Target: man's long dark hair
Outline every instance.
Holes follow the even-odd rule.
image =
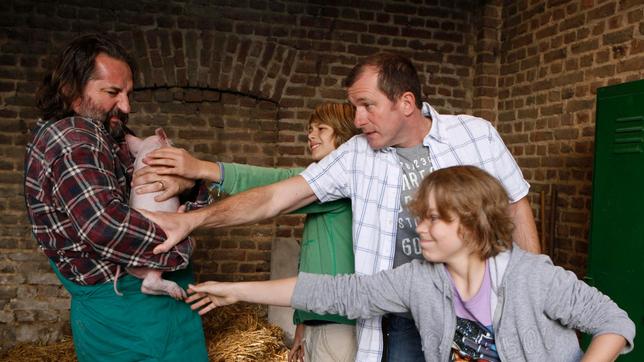
[[[136,66],[134,61],[122,46],[106,35],[100,34],[89,34],[77,38],[70,43],[59,56],[56,66],[45,77],[36,94],[36,103],[42,114],[42,118],[46,120],[55,119],[61,119],[73,115],[72,102],[82,96],[85,86],[94,74],[96,56],[103,53],[111,57],[122,61],[129,65],[133,75],[136,71]]]

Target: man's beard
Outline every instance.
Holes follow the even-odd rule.
[[[97,106],[94,103],[90,98],[83,98],[79,107],[78,115],[100,121],[107,132],[117,141],[123,140],[125,133],[125,125],[127,122],[129,117],[127,113],[122,112],[116,105],[111,110],[107,111],[102,110]],[[112,124],[111,120],[113,116],[119,119],[119,121]]]

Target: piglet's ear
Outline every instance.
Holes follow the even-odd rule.
[[[140,150],[143,143],[141,139],[135,136],[130,134],[126,134],[125,136],[125,140],[127,144],[131,154],[135,157],[136,157]]]
[[[171,141],[167,136],[163,128],[158,128],[155,130],[155,134],[159,137],[159,140],[162,146],[172,146],[172,142]]]

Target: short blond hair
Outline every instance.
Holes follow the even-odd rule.
[[[336,148],[361,131],[354,126],[355,108],[351,105],[347,103],[332,103],[328,102],[317,105],[309,119],[309,126],[313,123],[328,125],[333,129],[335,138],[334,141]]]
[[[409,208],[415,216],[422,219],[429,217],[429,193],[433,192],[436,203],[435,207],[441,219],[451,222],[456,215],[459,219],[461,227],[459,231],[463,237],[465,244],[472,248],[481,258],[486,259],[495,256],[500,252],[511,248],[514,225],[509,214],[509,199],[505,190],[498,180],[485,171],[475,166],[454,166],[434,171],[424,178],[415,197],[409,204]]]

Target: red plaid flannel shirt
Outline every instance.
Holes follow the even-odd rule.
[[[169,271],[184,268],[188,263],[192,250],[192,244],[187,238],[168,253],[153,256],[152,249],[165,239],[165,233],[141,214],[128,206],[133,160],[124,141],[117,143],[98,122],[83,117],[70,117],[54,122],[43,129],[44,121],[38,121],[34,138],[27,148],[25,164],[25,197],[33,233],[40,246],[67,279],[82,285],[90,285],[107,282],[114,279],[118,264],[127,267],[148,267]],[[207,188],[200,187],[198,200],[207,198]]]

